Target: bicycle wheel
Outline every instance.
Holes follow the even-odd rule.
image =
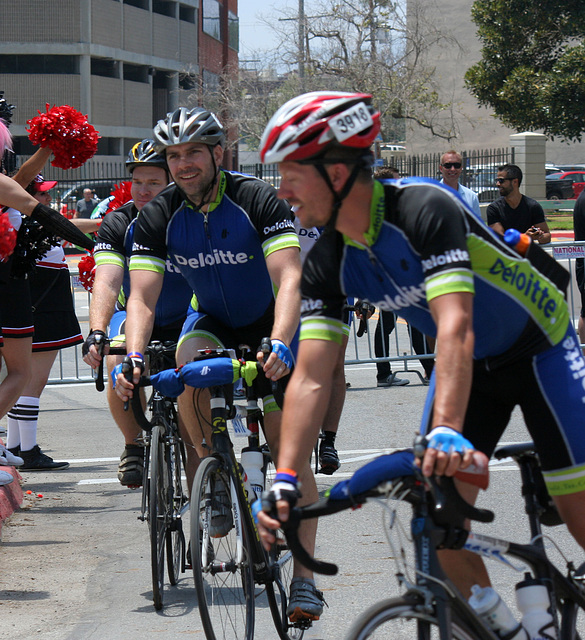
[[[358,617],[351,627],[346,640],[411,640],[415,638],[424,638],[430,640],[439,639],[439,632],[436,619],[433,614],[424,612],[421,598],[414,596],[406,596],[382,601],[372,606]],[[478,636],[460,621],[455,611],[452,611],[452,632],[451,637],[455,640],[475,640]]]
[[[164,573],[165,563],[165,542],[168,518],[168,511],[170,503],[170,492],[172,488],[165,460],[164,428],[159,425],[152,428],[151,437],[151,451],[149,497],[149,519],[151,550],[151,564],[153,591],[153,600],[155,609],[160,610],[163,605]]]
[[[182,523],[182,511],[187,502],[182,483],[182,450],[182,444],[181,440],[176,440],[165,447],[167,469],[172,482],[170,490],[171,498],[168,526],[166,532],[166,549],[168,577],[171,585],[177,585],[179,573],[184,571],[185,559],[185,541]]]
[[[286,612],[290,594],[290,587],[293,571],[293,559],[292,554],[283,539],[283,544],[277,546],[273,563],[273,582],[266,583],[266,593],[275,627],[281,640],[299,640],[303,637],[305,629],[311,626],[309,621],[307,624],[293,624],[289,622]]]
[[[242,529],[240,515],[247,506],[243,505],[235,509],[233,504],[230,512],[220,516],[221,523],[218,527],[213,522],[218,516],[212,517],[212,509],[217,510],[217,504],[225,504],[226,489],[231,503],[230,478],[218,459],[209,456],[202,461],[195,476],[191,498],[191,550],[194,578],[198,601],[198,607],[207,640],[252,640],[254,631],[254,582],[250,543],[247,533]],[[211,533],[218,537],[210,535],[210,526],[215,528]]]

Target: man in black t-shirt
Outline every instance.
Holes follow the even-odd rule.
[[[501,197],[489,205],[487,211],[487,224],[498,233],[503,235],[506,230],[512,228],[528,235],[540,244],[548,244],[551,240],[551,235],[545,218],[543,209],[537,201],[520,193],[519,188],[522,181],[522,171],[518,166],[510,164],[499,166],[496,181]]]

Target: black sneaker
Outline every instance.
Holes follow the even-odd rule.
[[[322,440],[319,449],[319,462],[320,466],[319,473],[322,473],[326,475],[331,475],[340,468],[341,465],[337,451],[333,445],[326,442],[327,441]]]
[[[25,451],[20,450],[20,457],[24,460],[24,464],[19,467],[19,471],[36,470],[59,470],[68,468],[70,466],[68,462],[56,462],[50,457],[42,453],[39,446],[35,445],[31,450]]]

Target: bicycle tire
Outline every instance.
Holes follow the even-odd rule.
[[[356,619],[349,630],[346,640],[412,640],[412,638],[424,638],[430,640],[439,639],[439,632],[435,615],[424,612],[422,599],[415,595],[409,596],[408,594],[402,597],[383,600],[373,605]],[[474,640],[478,638],[477,634],[466,626],[459,618],[456,611],[452,611],[452,640]]]
[[[211,456],[202,460],[194,479],[191,497],[190,521],[191,527],[191,552],[194,578],[198,602],[198,607],[207,640],[252,640],[254,633],[255,607],[255,592],[251,549],[248,535],[244,528],[239,536],[234,521],[234,510],[232,504],[231,527],[223,537],[210,537],[207,521],[209,517],[218,478],[227,489],[231,500],[230,476],[217,458]],[[239,505],[238,513],[242,513],[246,505]],[[238,562],[238,547],[241,547],[241,558]],[[199,516],[203,508],[203,519]]]
[[[178,583],[179,574],[184,571],[185,563],[185,540],[182,523],[182,511],[186,501],[182,483],[182,441],[176,440],[169,443],[165,449],[166,455],[166,464],[171,481],[170,494],[171,501],[170,503],[169,520],[166,533],[166,543],[167,571],[170,584],[174,586]]]
[[[281,547],[279,544],[273,561],[273,581],[266,584],[266,593],[275,627],[281,640],[301,640],[306,629],[304,627],[290,623],[286,614],[286,610],[290,595],[290,587],[293,571],[293,560],[292,553],[284,543]]]
[[[151,553],[151,565],[154,606],[156,610],[162,609],[163,603],[165,556],[165,546],[166,537],[170,486],[168,470],[165,461],[164,427],[158,425],[153,427],[151,434],[151,452],[149,498],[149,518]]]

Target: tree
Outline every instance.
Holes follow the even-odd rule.
[[[502,123],[516,130],[541,130],[551,138],[558,137],[567,140],[580,140],[585,127],[585,47],[582,40],[585,30],[585,3],[580,0],[475,0],[471,17],[478,27],[478,35],[483,44],[481,61],[469,69],[465,76],[466,85],[482,105],[491,107]]]
[[[280,20],[265,20],[281,37],[276,51],[252,56],[260,59],[259,71],[240,71],[239,75],[226,70],[215,93],[204,90],[200,96],[205,104],[214,102],[220,106],[225,122],[237,127],[241,134],[254,149],[270,116],[288,99],[305,91],[329,89],[373,93],[375,104],[382,114],[382,134],[385,141],[401,141],[405,139],[407,122],[411,121],[426,129],[434,136],[448,140],[457,136],[457,130],[452,105],[439,100],[439,93],[433,77],[434,67],[428,61],[429,50],[440,43],[456,47],[454,40],[441,33],[427,17],[424,0],[409,0],[407,15],[404,3],[387,0],[320,0],[311,4],[304,16],[294,12],[282,12]],[[278,76],[266,81],[266,69],[279,69]]]

